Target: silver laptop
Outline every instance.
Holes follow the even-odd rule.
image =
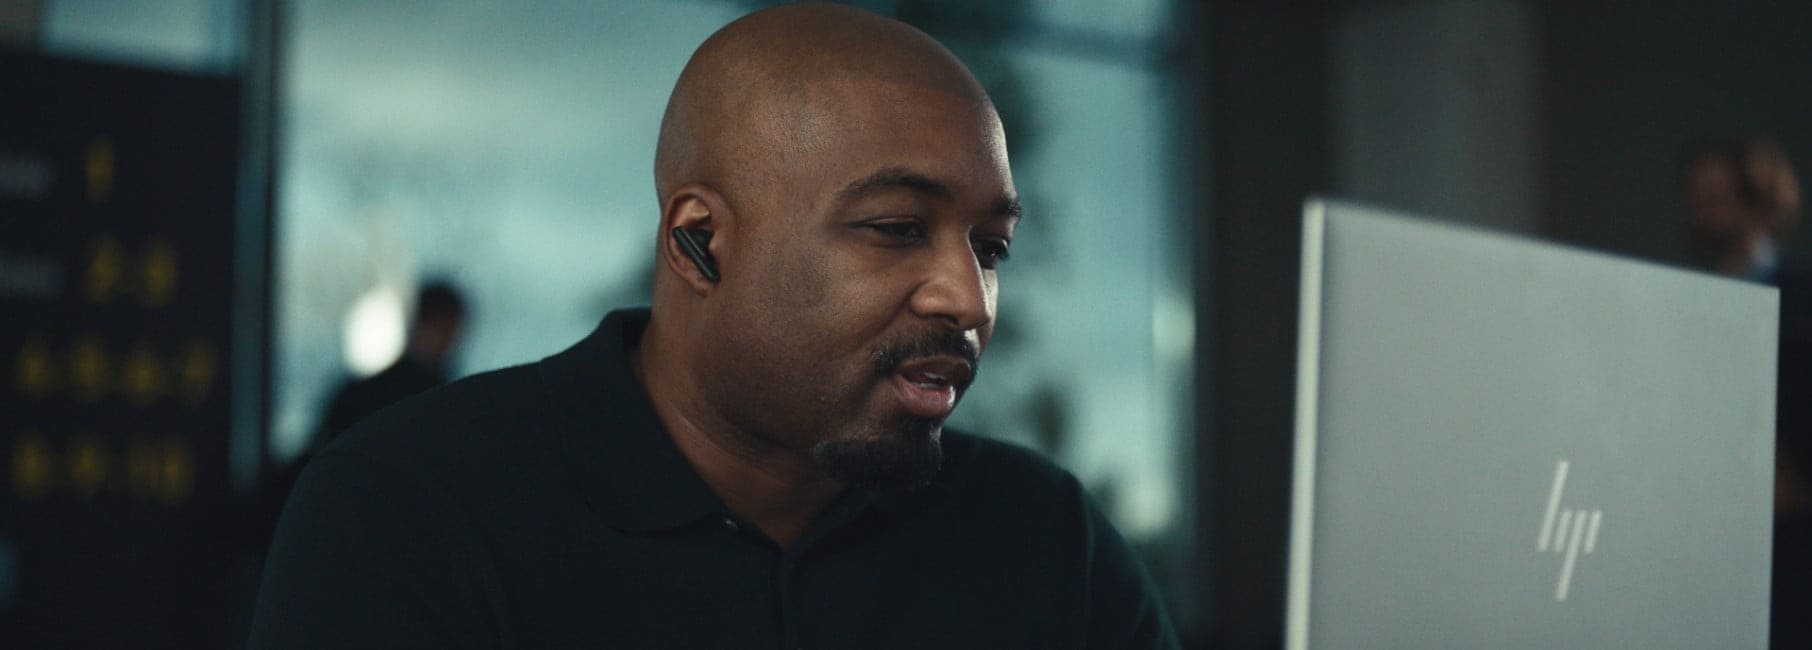
[[[1340,202],[1315,200],[1306,203],[1286,640],[1289,648],[1763,648],[1767,644],[1778,298],[1770,288],[1512,237],[1486,233]]]

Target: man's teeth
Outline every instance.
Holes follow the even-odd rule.
[[[947,376],[937,373],[925,371],[912,373],[907,376],[908,381],[918,387],[930,389],[938,389],[950,384]]]

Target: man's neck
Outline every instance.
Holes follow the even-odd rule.
[[[782,548],[790,546],[843,489],[841,484],[822,475],[810,455],[781,447],[736,427],[716,414],[686,375],[678,369],[687,367],[652,321],[639,346],[629,354],[637,381],[643,386],[664,429],[689,464],[734,513],[758,527]]]
[[[1765,271],[1773,262],[1775,252],[1773,239],[1763,233],[1751,233],[1728,244],[1714,251],[1711,257],[1711,270],[1722,275],[1741,278],[1750,277]]]

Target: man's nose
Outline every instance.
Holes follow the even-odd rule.
[[[995,288],[990,279],[986,278],[970,245],[965,241],[959,245],[941,245],[936,250],[925,280],[914,293],[910,306],[919,317],[944,321],[959,331],[977,330],[989,325],[993,319]]]

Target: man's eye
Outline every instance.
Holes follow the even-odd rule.
[[[980,264],[984,269],[994,269],[1001,263],[1007,261],[1010,257],[1008,244],[1002,241],[994,240],[981,240],[972,244]]]
[[[879,222],[867,224],[868,228],[890,237],[902,239],[916,239],[923,238],[925,233],[923,227],[920,223],[911,221],[895,221],[891,222]]]

